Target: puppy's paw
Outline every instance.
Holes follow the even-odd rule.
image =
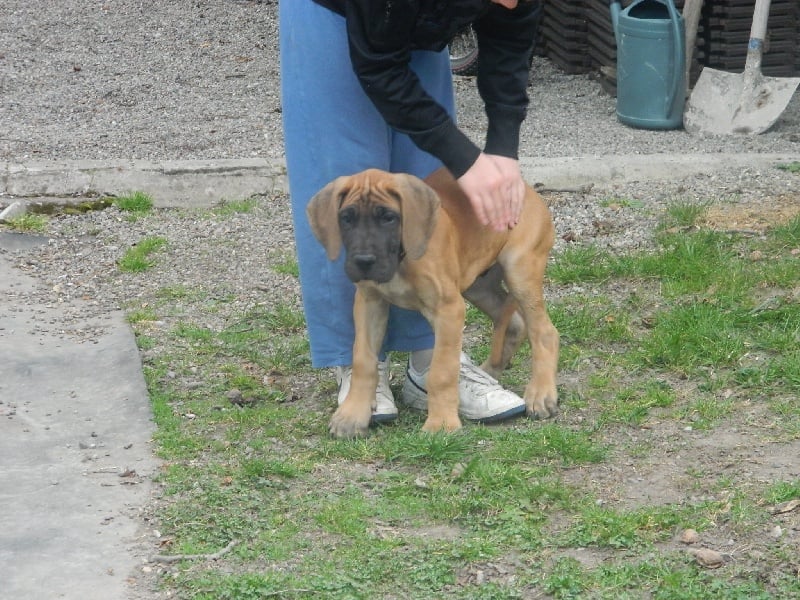
[[[371,414],[369,404],[366,411],[362,410],[356,411],[346,409],[346,404],[342,404],[337,410],[332,417],[329,424],[329,431],[334,437],[347,439],[367,437],[369,430],[369,426]]]
[[[553,392],[549,393],[535,394],[531,396],[526,395],[525,399],[526,403],[526,412],[529,417],[535,419],[546,419],[555,417],[559,412],[558,399],[556,393]]]
[[[504,369],[503,366],[493,365],[488,358],[485,362],[480,365],[480,369],[495,379],[499,379],[502,375]]]
[[[461,428],[462,424],[457,414],[453,417],[432,417],[429,415],[421,430],[431,433],[443,432],[452,432]]]

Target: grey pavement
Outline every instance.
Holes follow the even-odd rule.
[[[151,545],[143,543],[141,512],[150,500],[152,476],[159,466],[149,443],[153,428],[150,405],[133,336],[121,312],[98,315],[65,327],[65,306],[26,303],[26,292],[42,284],[15,268],[4,250],[24,250],[27,245],[47,242],[44,238],[0,232],[0,508],[0,600],[52,599],[110,600],[147,597],[135,582]],[[0,204],[36,197],[63,203],[86,194],[117,195],[136,190],[150,193],[157,206],[207,206],[224,199],[238,199],[258,193],[286,191],[285,167],[282,163],[259,159],[207,161],[85,161],[0,163]],[[782,154],[705,155],[526,158],[520,161],[527,180],[549,189],[578,189],[589,184],[602,185],[641,179],[658,180],[748,167],[767,168],[779,162],[800,161],[800,155]],[[76,331],[92,332],[88,337]]]
[[[26,303],[26,292],[42,284],[13,266],[8,256],[0,252],[0,389],[0,597],[4,600],[48,600],[61,598],[79,600],[112,600],[130,597],[143,559],[141,510],[149,503],[152,477],[158,466],[150,444],[153,428],[149,402],[137,348],[123,314],[119,311],[65,324],[63,306]],[[45,239],[10,233],[0,233],[0,248],[22,250]]]

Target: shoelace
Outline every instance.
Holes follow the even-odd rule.
[[[378,361],[378,389],[384,388],[384,391],[388,393],[391,397],[391,393],[389,385],[389,378],[387,373],[388,369],[388,362],[382,362]]]
[[[480,385],[498,386],[499,382],[488,374],[483,371],[472,363],[462,362],[461,365],[460,372],[462,377]]]

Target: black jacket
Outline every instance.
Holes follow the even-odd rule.
[[[527,91],[528,71],[541,9],[538,1],[521,3],[512,11],[485,0],[313,0],[346,17],[351,60],[355,71],[365,91],[389,125],[400,132],[407,133],[419,147],[437,157],[459,178],[476,160],[480,151],[456,126],[442,107],[425,92],[416,76],[408,67],[411,50],[442,50],[461,27],[473,22],[477,35],[480,53],[478,88],[485,105],[489,124],[484,151],[517,159],[520,126],[525,117],[528,102]]]

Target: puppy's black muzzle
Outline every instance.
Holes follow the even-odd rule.
[[[360,270],[365,273],[369,273],[370,269],[376,264],[377,258],[374,254],[358,254],[353,256],[353,261]]]
[[[340,233],[346,254],[345,271],[349,279],[355,283],[364,280],[371,280],[377,283],[385,283],[392,279],[397,269],[402,252],[401,233],[401,221],[399,215],[383,206],[364,203],[358,207],[350,205],[339,212]]]

